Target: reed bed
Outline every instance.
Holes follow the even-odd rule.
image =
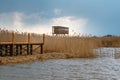
[[[120,36],[114,36],[110,37],[102,37],[100,38],[101,42],[101,46],[104,47],[120,47]]]
[[[92,50],[93,50],[93,49],[98,47],[98,44],[97,39],[89,37],[90,36],[84,37],[86,36],[46,36],[45,41],[45,51],[48,52],[56,52],[65,54],[67,58],[75,58],[73,57],[79,58],[77,57],[84,58],[88,58],[95,57],[95,55]]]

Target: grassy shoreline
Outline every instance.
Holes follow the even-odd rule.
[[[63,59],[76,58],[84,58],[81,56],[75,55],[77,56],[66,53],[60,53],[52,52],[54,53],[49,53],[39,54],[31,55],[21,56],[23,55],[19,56],[21,55],[17,56],[12,56],[0,57],[0,65],[12,64],[23,63],[35,61],[39,61],[37,60],[42,61],[52,59]],[[94,58],[93,55],[92,57],[88,57],[90,58]],[[87,56],[86,58],[88,58]]]

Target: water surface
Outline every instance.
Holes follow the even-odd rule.
[[[120,59],[108,58],[97,58],[93,59],[60,59],[56,60],[40,61],[32,62],[21,64],[12,64],[0,66],[0,80],[120,80]]]

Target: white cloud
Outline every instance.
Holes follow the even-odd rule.
[[[17,29],[21,31],[22,31],[24,24],[22,21],[22,19],[24,16],[24,14],[23,13],[15,12],[13,14],[14,22],[13,20],[13,25],[14,27],[12,28]]]
[[[0,28],[9,29],[10,30],[14,30],[18,29],[18,30],[22,31],[23,24],[22,21],[22,17],[24,17],[24,14],[23,13],[15,12],[11,12],[9,13],[1,13],[0,16]]]
[[[84,19],[80,18],[80,19],[73,16],[63,16],[65,17],[53,18],[52,21],[52,25],[55,25],[66,26],[70,28],[70,33],[73,34],[74,32],[79,33],[85,32],[83,30],[85,25],[86,25],[88,20],[86,19]]]
[[[9,25],[14,25],[12,24],[14,19],[13,18],[13,14],[11,13],[0,13],[0,28],[8,28],[10,29],[13,28]]]
[[[62,11],[61,9],[56,9],[58,8],[54,9],[54,14],[56,15],[60,15]]]
[[[25,18],[33,18],[34,21],[34,18],[42,19],[43,18],[37,16],[41,16],[37,14],[32,14],[28,15],[20,12],[12,12],[14,13],[9,13],[2,15],[4,14],[0,14],[0,25],[1,23],[0,27],[2,28],[6,28],[12,30],[23,31],[23,32],[27,31],[28,32],[43,33],[51,34],[52,32],[52,26],[65,26],[70,28],[70,32],[72,35],[75,31],[77,33],[82,33],[85,25],[87,24],[87,19],[78,18],[74,16],[67,16],[51,18],[52,19],[47,20],[46,24],[45,22],[44,24],[39,22],[40,23],[32,24],[32,25],[24,21]],[[7,20],[4,22],[3,19]],[[73,31],[74,29],[74,32],[72,32]],[[5,15],[5,19],[4,17]]]

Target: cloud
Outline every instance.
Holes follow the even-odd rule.
[[[86,25],[88,20],[87,19],[77,18],[73,16],[63,16],[65,17],[53,18],[52,21],[52,25],[66,26],[70,28],[70,32],[71,34],[76,33],[81,33],[85,31],[83,31],[84,29],[85,24]]]
[[[8,25],[10,30],[12,27],[10,25],[14,25],[12,24],[14,19],[13,18],[13,14],[11,13],[0,13],[0,28],[8,28]]]
[[[62,11],[61,9],[56,9],[58,8],[54,9],[54,11],[53,11],[55,15],[60,15]]]
[[[23,13],[15,12],[13,14],[14,21],[13,22],[13,28],[16,29],[21,30],[22,31],[24,24],[22,21],[22,19],[24,16],[24,14]]]
[[[8,13],[0,14],[0,26],[1,28],[5,28],[10,30],[14,30],[26,32],[27,30],[27,32],[42,33],[51,34],[52,32],[52,26],[65,26],[70,28],[70,33],[73,34],[74,32],[78,33],[82,33],[85,25],[86,25],[88,20],[87,19],[79,18],[78,18],[74,16],[70,16],[54,17],[46,20],[44,21],[47,23],[42,23],[41,20],[44,20],[41,16],[42,15],[40,15],[36,13],[27,15],[27,14],[20,12],[15,12],[11,13]],[[33,21],[37,19],[39,21],[35,23],[34,24],[30,24],[32,23],[25,21],[30,19],[34,20]]]
[[[17,29],[22,31],[23,24],[22,21],[22,17],[24,17],[24,14],[23,13],[15,12],[11,12],[7,13],[1,13],[0,16],[0,28],[2,28],[12,30],[16,30]]]

